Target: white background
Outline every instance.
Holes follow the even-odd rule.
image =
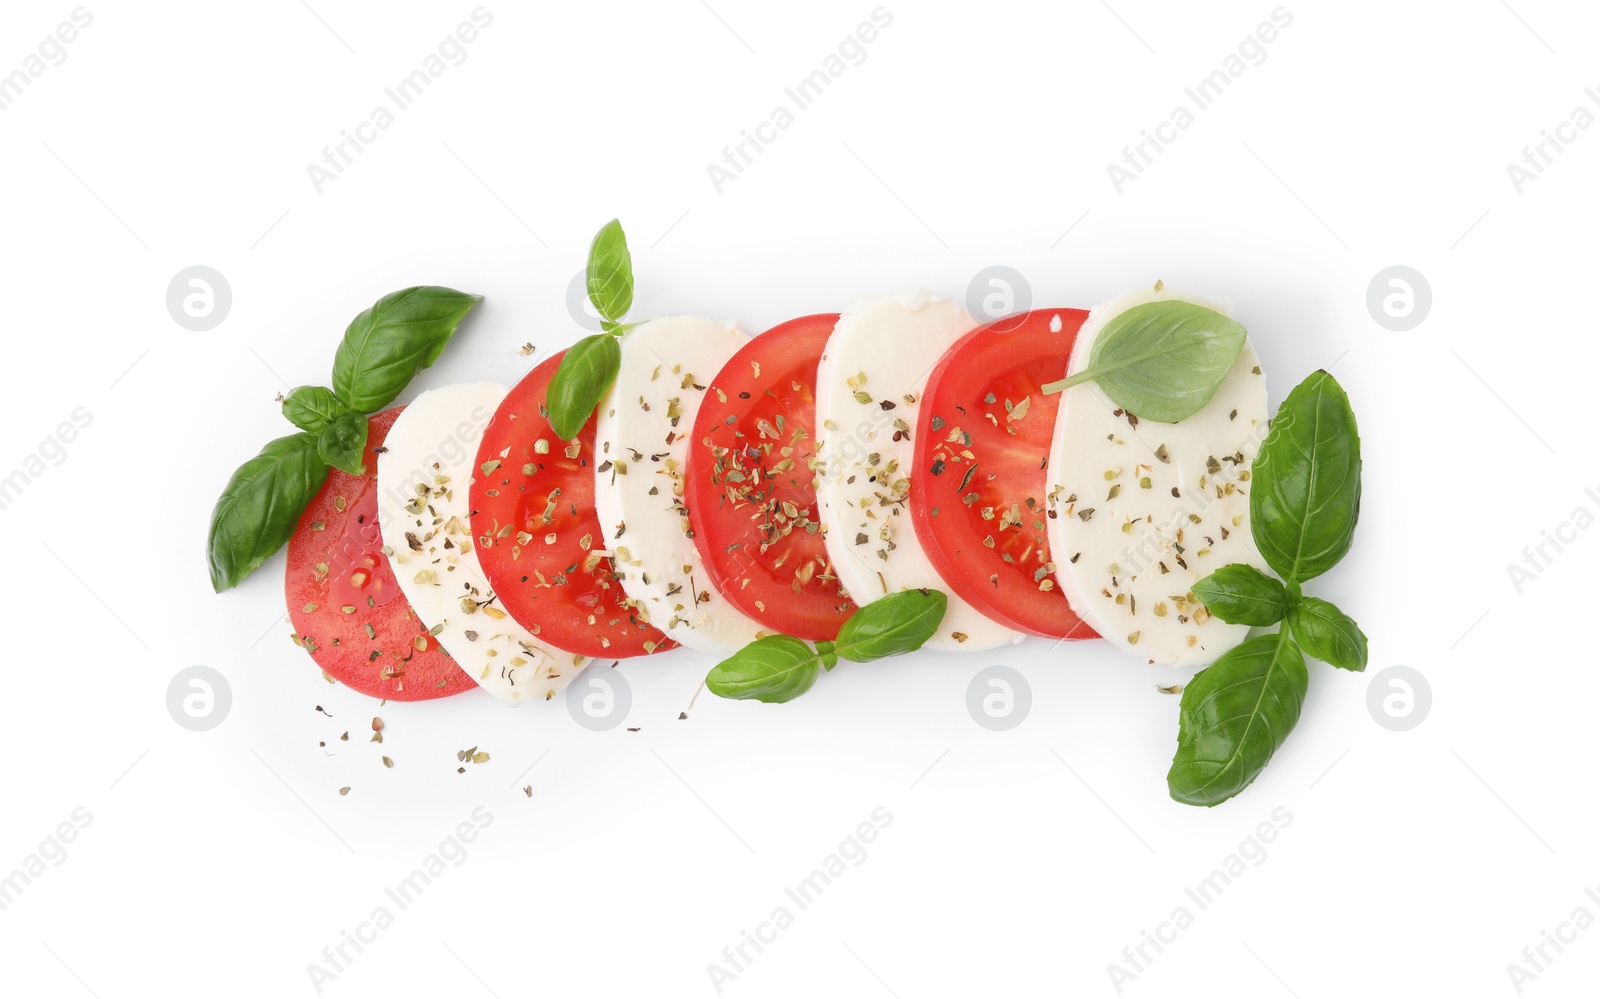
[[[748,996],[1116,995],[1107,968],[1183,904],[1196,916],[1123,995],[1514,995],[1507,966],[1582,905],[1598,915],[1593,803],[1594,531],[1516,594],[1505,565],[1594,499],[1594,240],[1600,128],[1590,128],[1519,195],[1505,168],[1582,104],[1595,75],[1596,13],[1550,0],[1286,5],[1294,23],[1121,194],[1105,170],[1268,18],[1273,3],[887,3],[894,23],[721,194],[705,172],[871,14],[873,1],[490,5],[494,23],[320,195],[305,172],[473,11],[462,3],[290,0],[262,4],[89,4],[94,21],[0,116],[6,368],[0,474],[20,467],[79,405],[94,421],[1,515],[11,540],[0,874],[23,861],[80,805],[93,821],[0,916],[0,962],[8,995],[312,996],[308,969],[480,805],[493,823],[323,991],[343,996],[716,995],[707,971],[880,805],[893,824],[723,992]],[[1152,280],[1232,300],[1263,358],[1274,404],[1309,371],[1334,364],[1364,430],[1365,499],[1354,553],[1312,589],[1345,608],[1372,638],[1366,676],[1317,665],[1300,727],[1252,788],[1214,811],[1175,805],[1164,788],[1179,703],[1153,689],[1182,675],[1133,663],[1099,643],[842,667],[788,707],[701,700],[678,721],[710,661],[685,651],[624,666],[637,731],[580,729],[559,701],[508,712],[483,695],[385,708],[326,682],[287,637],[279,558],[227,595],[212,595],[202,561],[207,514],[231,469],[285,429],[272,396],[292,385],[324,382],[343,325],[381,294],[414,283],[442,283],[487,296],[442,360],[410,389],[524,374],[523,342],[547,354],[579,336],[564,296],[595,228],[619,215],[632,236],[640,315],[688,312],[737,318],[751,329],[917,284],[959,297],[980,268],[1006,263],[1028,276],[1035,306],[1086,306]],[[234,706],[220,728],[194,734],[168,716],[165,690],[176,671],[199,663],[227,675]],[[167,282],[194,263],[217,268],[232,285],[232,313],[209,333],[181,329],[164,307]],[[1403,663],[1429,678],[1434,709],[1412,732],[1386,731],[1365,706],[1374,673]],[[1367,314],[1367,282],[1394,263],[1426,275],[1434,307],[1420,327],[1391,333]],[[991,733],[967,715],[968,682],[995,663],[1024,672],[1033,709],[1015,731]],[[0,74],[22,66],[73,3],[8,3],[0,13]],[[1185,897],[1280,807],[1293,821],[1204,912]],[[1584,931],[1525,991],[1570,996],[1600,975],[1600,931]],[[458,775],[455,752],[473,745],[493,758]],[[365,741],[381,712],[386,743]]]

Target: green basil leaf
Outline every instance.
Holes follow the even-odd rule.
[[[1167,779],[1171,798],[1186,804],[1214,806],[1238,794],[1259,775],[1298,720],[1309,683],[1304,658],[1287,631],[1253,637],[1223,655],[1189,682],[1181,696],[1178,747]]]
[[[1350,548],[1359,513],[1361,460],[1358,428],[1346,394],[1334,378],[1325,371],[1317,371],[1297,386],[1282,403],[1252,467],[1250,505],[1252,535],[1266,562],[1282,578],[1295,584],[1314,578],[1334,566]]]
[[[1357,672],[1364,671],[1368,661],[1368,640],[1355,621],[1329,602],[1317,598],[1303,597],[1288,613],[1289,626],[1297,643],[1314,658],[1338,668]]]
[[[1147,421],[1174,423],[1196,413],[1207,404],[1235,364],[1246,341],[1246,329],[1237,322],[1203,306],[1179,300],[1167,300],[1136,305],[1109,320],[1095,341],[1084,370],[1043,387],[1047,394],[1092,380],[1120,407]]]
[[[824,640],[818,640],[813,643],[824,670],[830,671],[837,665],[839,658],[835,650],[835,643]]]
[[[546,406],[551,427],[561,439],[570,440],[577,436],[615,380],[620,368],[621,352],[615,337],[607,332],[584,337],[566,351],[548,388]]]
[[[211,580],[216,593],[235,586],[284,545],[293,533],[301,514],[328,477],[328,466],[319,458],[316,436],[305,432],[273,440],[233,474],[212,512],[208,535],[208,557]]]
[[[936,632],[944,616],[948,602],[945,593],[935,590],[907,590],[886,595],[859,608],[841,628],[834,650],[839,657],[856,662],[863,662],[907,653],[921,648]]]
[[[410,288],[387,295],[352,320],[335,355],[332,388],[347,408],[367,413],[378,411],[394,400],[418,372],[434,363],[468,311],[482,298],[443,287],[424,286]]]
[[[634,288],[631,257],[623,230],[618,220],[613,219],[600,229],[591,243],[586,273],[587,291],[590,299],[602,319],[618,323],[632,306]]]
[[[1246,564],[1230,564],[1219,569],[1194,584],[1192,590],[1211,614],[1228,623],[1262,627],[1278,623],[1288,611],[1289,594],[1281,582]]]
[[[330,389],[317,386],[302,386],[294,389],[282,400],[282,410],[285,417],[299,429],[312,433],[319,433],[338,415],[346,409]]]
[[[822,657],[803,641],[786,635],[770,635],[759,638],[713,668],[706,678],[707,689],[718,696],[731,699],[755,700],[767,703],[783,703],[809,691],[817,680]]]
[[[359,412],[350,410],[342,413],[325,426],[318,438],[317,447],[319,457],[325,463],[353,475],[362,475],[365,471],[365,453],[368,435],[368,419]]]

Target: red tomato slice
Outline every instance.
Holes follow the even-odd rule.
[[[286,596],[296,640],[328,675],[357,691],[373,697],[399,701],[419,701],[453,695],[477,686],[428,632],[400,590],[383,547],[377,516],[376,462],[369,449],[381,447],[401,408],[397,407],[370,417],[366,474],[355,476],[333,468],[324,486],[304,511],[287,550]]]
[[[472,527],[482,568],[502,606],[519,624],[563,650],[585,656],[623,658],[667,650],[677,645],[640,617],[614,574],[611,556],[598,554],[611,546],[593,506],[596,483],[594,420],[591,416],[573,442],[560,440],[544,415],[548,387],[565,353],[560,352],[537,366],[512,389],[486,427],[476,460],[477,468],[470,489]]]
[[[950,589],[988,616],[1025,633],[1054,638],[1092,638],[1097,636],[1071,609],[1047,566],[1050,562],[1046,526],[1046,470],[1060,394],[1042,395],[1040,385],[1063,377],[1078,329],[1088,314],[1079,310],[1037,310],[979,327],[952,346],[931,373],[922,400],[910,494],[911,516],[925,551]],[[1060,331],[1050,331],[1054,318],[1060,317]]]
[[[780,324],[746,344],[714,378],[694,422],[686,471],[686,498],[695,544],[719,593],[767,629],[809,640],[832,640],[856,608],[831,569],[818,521],[811,463],[815,453],[815,384],[819,359],[838,315],[810,315]]]

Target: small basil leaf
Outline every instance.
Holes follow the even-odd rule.
[[[1179,300],[1165,300],[1137,305],[1109,319],[1094,343],[1084,370],[1044,387],[1050,393],[1092,380],[1120,407],[1148,421],[1175,423],[1203,409],[1234,366],[1247,339],[1244,326],[1205,307]]]
[[[292,390],[282,401],[282,410],[285,417],[299,429],[312,433],[320,433],[324,427],[346,408],[330,389],[318,386],[301,386]]]
[[[434,363],[468,311],[482,298],[443,287],[424,286],[410,288],[387,295],[352,320],[335,355],[332,388],[347,408],[366,413],[378,411],[394,400],[418,372]]]
[[[903,654],[919,649],[936,633],[947,607],[947,596],[938,590],[907,590],[886,595],[861,607],[843,624],[834,649],[838,656],[851,661],[862,662]]]
[[[318,454],[316,436],[304,432],[274,440],[234,472],[212,512],[208,534],[208,558],[211,581],[216,593],[238,584],[286,543],[295,529],[302,512],[326,480],[329,470]]]
[[[1338,668],[1357,672],[1364,671],[1368,660],[1368,639],[1356,623],[1331,603],[1317,598],[1305,597],[1296,603],[1288,614],[1289,626],[1297,643],[1314,658]]]
[[[1194,584],[1192,588],[1195,595],[1211,614],[1228,623],[1262,627],[1278,623],[1288,611],[1289,593],[1279,581],[1246,564],[1230,564],[1219,569]]]
[[[587,291],[590,299],[601,318],[617,324],[632,306],[634,288],[631,257],[623,230],[618,220],[612,219],[598,232],[591,243],[586,273]]]
[[[1167,779],[1171,798],[1186,804],[1214,806],[1238,794],[1260,774],[1297,721],[1309,683],[1303,655],[1286,631],[1253,637],[1223,655],[1189,682],[1181,696],[1178,747]]]
[[[351,410],[342,413],[325,426],[318,438],[317,447],[319,457],[325,463],[353,475],[362,475],[365,471],[364,456],[368,434],[368,419],[361,413]]]
[[[1361,489],[1360,441],[1356,421],[1345,392],[1328,372],[1317,371],[1297,386],[1282,403],[1252,465],[1250,508],[1252,535],[1266,562],[1284,579],[1299,584],[1333,568],[1350,548],[1359,512]]]
[[[731,699],[755,700],[767,703],[783,703],[811,690],[819,675],[820,655],[803,641],[786,635],[771,635],[759,638],[713,668],[706,678],[707,688],[715,695]]]
[[[566,351],[549,386],[546,403],[550,425],[557,435],[564,440],[571,440],[577,436],[615,380],[621,364],[621,350],[615,338],[609,332],[584,337]]]
[[[819,640],[813,643],[824,670],[831,671],[837,664],[839,658],[835,650],[835,643],[824,640]]]

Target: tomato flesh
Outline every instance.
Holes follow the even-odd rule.
[[[564,651],[587,656],[620,658],[650,654],[677,646],[640,615],[616,578],[608,539],[595,512],[595,424],[592,414],[574,441],[561,441],[544,415],[547,390],[565,352],[560,352],[537,366],[508,394],[487,425],[478,452],[470,490],[472,527],[482,568],[503,609],[523,627]],[[604,473],[612,463],[604,461],[597,471]]]
[[[953,345],[932,372],[923,395],[909,501],[918,537],[941,577],[956,593],[991,618],[1029,634],[1055,638],[1094,638],[1096,634],[1073,612],[1054,579],[1047,537],[1046,469],[1061,395],[1042,395],[1040,386],[1064,376],[1076,334],[1088,314],[1080,310],[1035,310],[978,328]],[[1050,329],[1059,316],[1059,331]]]
[[[375,449],[381,447],[401,408],[397,407],[370,417],[365,475],[352,475],[335,468],[303,514],[287,550],[286,596],[295,640],[329,676],[368,696],[400,701],[416,701],[451,696],[476,686],[430,634],[398,587],[379,531]]]
[[[815,456],[815,388],[818,362],[838,315],[805,316],[779,325],[752,340],[730,359],[711,384],[695,420],[686,470],[686,498],[695,544],[719,593],[766,629],[809,640],[832,640],[856,608],[832,571],[821,534],[811,465]]]

